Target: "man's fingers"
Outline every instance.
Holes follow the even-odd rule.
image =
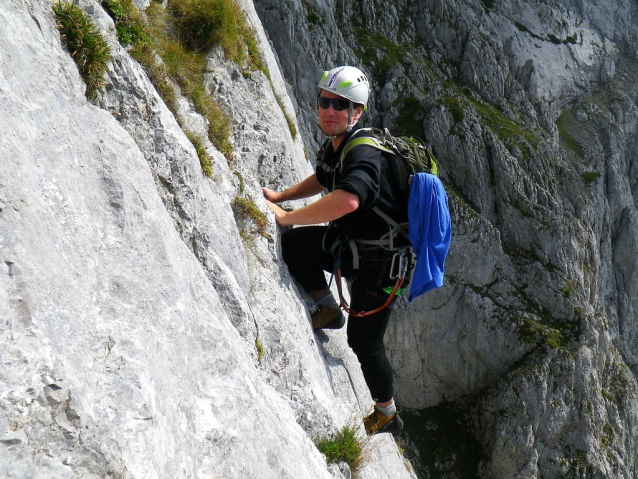
[[[264,197],[269,201],[275,202],[277,199],[278,193],[266,187],[262,187],[262,192]]]

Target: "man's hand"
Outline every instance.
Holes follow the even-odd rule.
[[[285,219],[287,212],[277,205],[275,203],[282,200],[282,194],[266,187],[262,187],[262,192],[268,206],[274,213],[277,224],[281,226],[286,226]]]
[[[267,201],[275,203],[281,201],[281,193],[270,189],[266,187],[262,187],[262,192],[264,197]]]
[[[286,222],[287,218],[288,212],[284,210],[277,205],[267,199],[266,198],[266,202],[268,206],[274,213],[277,224],[281,226],[287,226],[292,223]],[[264,197],[266,194],[264,191]],[[263,188],[266,189],[268,188]]]
[[[266,200],[275,203],[279,203],[283,201],[291,201],[310,197],[320,193],[325,189],[318,181],[314,173],[301,182],[281,192],[274,191],[266,187],[262,187],[262,192]]]

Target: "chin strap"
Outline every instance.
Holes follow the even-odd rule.
[[[354,103],[350,102],[348,112],[348,125],[346,129],[346,133],[351,131],[356,124],[358,120],[353,121],[352,123],[352,118],[354,110],[353,108],[353,104]]]

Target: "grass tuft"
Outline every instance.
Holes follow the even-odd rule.
[[[56,16],[56,22],[64,46],[72,56],[86,85],[85,95],[90,100],[96,99],[98,91],[105,85],[104,74],[108,68],[108,63],[111,59],[111,52],[108,45],[97,28],[91,21],[87,14],[79,7],[70,2],[63,3],[58,1],[51,6]]]
[[[168,5],[169,10],[173,15],[178,34],[193,50],[206,51],[215,46],[221,45],[228,57],[233,57],[239,47],[230,40],[238,38],[240,23],[237,19],[241,16],[239,8],[232,0],[172,0]]]
[[[246,66],[250,69],[261,69],[269,78],[269,73],[265,67],[258,51],[257,42],[254,30],[249,27],[239,5],[232,0],[172,0],[167,6],[172,15],[178,38],[182,39],[189,48],[195,51],[206,52],[212,48],[219,46],[223,49],[225,56],[241,66]]]
[[[101,5],[114,21],[118,40],[124,46],[141,43],[149,45],[152,45],[152,40],[141,16],[130,0],[103,0]]]
[[[579,142],[572,134],[577,128],[574,123],[573,112],[567,111],[562,113],[560,117],[556,120],[556,124],[558,131],[562,147],[570,151],[579,159],[583,159],[583,149]]]
[[[283,113],[289,128],[289,130],[293,139],[295,139],[296,138],[298,133],[293,120],[292,119],[288,114],[285,108],[282,98],[278,95],[276,95],[276,99],[278,104],[280,108]]]
[[[419,138],[423,137],[423,108],[422,108],[419,100],[413,96],[412,96],[401,99],[401,107],[398,109],[399,113],[395,121],[397,129],[402,135],[413,136]]]
[[[242,197],[237,197],[233,200],[232,205],[239,213],[242,217],[251,219],[253,223],[257,226],[257,232],[267,238],[271,238],[266,232],[266,227],[268,223],[267,216],[262,212],[258,208],[253,201],[248,198]]]
[[[212,161],[205,148],[205,141],[202,137],[195,134],[191,132],[186,132],[187,136],[195,148],[198,156],[203,173],[208,177],[212,177],[213,174]]]
[[[261,362],[265,353],[263,346],[260,340],[258,339],[255,340],[255,345],[258,355],[258,361]]]
[[[581,173],[581,178],[585,184],[585,185],[589,185],[594,182],[601,176],[601,172],[595,171],[589,171]]]
[[[484,124],[490,128],[504,143],[508,144],[512,142],[520,145],[520,140],[524,139],[530,144],[537,144],[538,140],[530,129],[525,124],[516,122],[506,117],[503,112],[493,105],[485,103],[475,98],[468,99],[480,115]]]
[[[206,55],[183,43],[175,31],[174,20],[170,12],[157,3],[152,3],[147,9],[144,19],[129,0],[103,0],[102,4],[115,23],[119,41],[124,45],[130,45],[130,53],[142,66],[160,95],[172,112],[178,117],[177,97],[175,87],[179,86],[183,94],[191,99],[197,111],[208,120],[208,138],[230,163],[234,157],[232,144],[229,139],[231,132],[231,118],[205,89],[203,76],[206,65]],[[200,158],[203,170],[206,175],[211,176],[210,159],[202,154],[202,148],[191,138]]]
[[[353,420],[350,423],[345,425],[336,435],[330,438],[324,438],[316,441],[317,449],[325,456],[328,463],[334,463],[345,462],[350,467],[353,477],[357,477],[358,473],[362,470],[369,460],[369,438],[355,427]]]
[[[447,107],[456,123],[460,123],[465,119],[465,114],[462,107],[460,102],[457,98],[451,97],[447,97],[442,100],[443,104]]]
[[[607,400],[611,402],[616,402],[616,398],[610,393],[605,389],[603,389],[605,388],[601,389],[601,396]]]
[[[240,172],[236,171],[233,172],[238,179],[239,181],[239,189],[240,193],[244,193],[245,189],[245,180],[243,176]]]

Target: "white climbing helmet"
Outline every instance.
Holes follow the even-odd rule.
[[[328,71],[324,71],[323,75],[318,85],[318,88],[331,92],[358,104],[362,104],[366,108],[369,95],[369,83],[365,74],[357,68],[350,66],[340,66]]]

